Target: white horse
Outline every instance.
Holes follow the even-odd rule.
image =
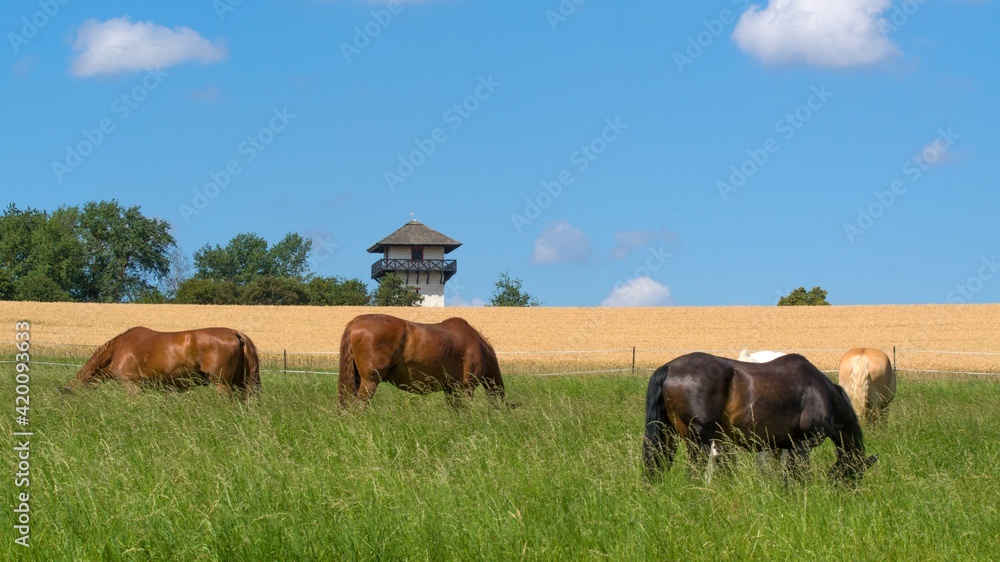
[[[756,363],[765,363],[773,360],[779,357],[786,355],[785,353],[764,350],[751,353],[748,353],[747,348],[741,351],[737,361]]]

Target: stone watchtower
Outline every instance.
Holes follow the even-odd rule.
[[[414,219],[368,249],[369,253],[381,254],[382,258],[372,265],[372,278],[378,281],[387,274],[394,273],[408,285],[414,287],[424,298],[421,306],[436,307],[444,306],[444,285],[457,271],[457,264],[455,260],[446,260],[444,256],[459,247],[460,243],[428,227]]]

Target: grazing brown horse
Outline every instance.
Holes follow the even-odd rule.
[[[504,386],[495,351],[482,335],[461,318],[451,318],[436,324],[425,324],[412,322],[384,314],[367,314],[358,316],[348,323],[343,333],[340,350],[339,399],[343,407],[353,401],[364,406],[371,399],[379,382],[385,381],[407,391],[421,394],[443,390],[452,405],[458,405],[459,392],[470,398],[476,386],[481,383],[494,404],[504,403]]]
[[[757,451],[789,449],[788,467],[793,476],[798,476],[807,465],[810,450],[829,437],[836,444],[837,458],[830,475],[845,480],[858,480],[877,457],[865,457],[862,432],[856,415],[844,390],[829,379],[800,354],[786,355],[765,363],[746,363],[702,353],[692,353],[677,358],[656,370],[649,381],[647,394],[644,460],[648,477],[654,479],[671,464],[680,438],[688,444],[689,455],[695,465],[705,464],[714,442],[725,450],[729,445]]]
[[[206,328],[177,332],[159,332],[143,327],[134,327],[117,336],[98,348],[69,384],[70,390],[91,383],[98,383],[108,379],[116,379],[124,383],[130,392],[138,390],[141,385],[167,386],[183,389],[211,383],[216,385],[220,394],[229,394],[235,390],[244,400],[257,394],[261,385],[257,351],[249,337],[238,331],[227,328]]]
[[[854,348],[847,352],[841,359],[839,370],[839,384],[844,387],[859,417],[870,423],[875,423],[882,417],[894,397],[896,390],[896,376],[892,365],[887,355],[880,350],[871,348]]]

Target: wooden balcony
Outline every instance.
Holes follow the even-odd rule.
[[[397,272],[403,273],[412,272],[416,273],[427,272],[440,272],[444,277],[445,282],[457,273],[457,264],[456,260],[447,260],[425,259],[420,260],[400,259],[382,259],[373,263],[371,271],[372,279],[378,280],[388,273]]]

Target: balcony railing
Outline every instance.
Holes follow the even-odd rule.
[[[371,271],[372,273],[372,278],[377,280],[389,273],[394,272],[413,272],[417,273],[426,272],[440,272],[444,277],[444,281],[449,280],[457,271],[457,264],[456,260],[447,260],[425,259],[421,260],[399,259],[382,259],[373,263]]]

